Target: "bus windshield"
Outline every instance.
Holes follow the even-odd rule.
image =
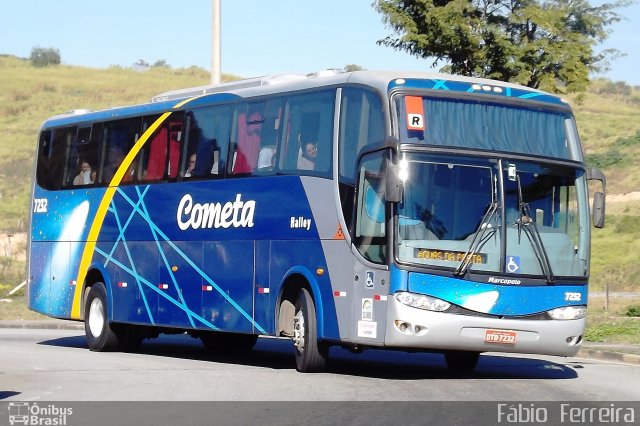
[[[516,162],[498,159],[485,159],[437,154],[405,153],[402,166],[407,168],[408,176],[404,183],[404,199],[398,208],[397,235],[397,257],[399,261],[439,268],[450,268],[460,274],[468,270],[496,273],[532,275],[546,278],[550,281],[559,276],[584,277],[587,273],[588,240],[584,233],[588,227],[583,172],[575,168],[560,166],[543,166],[530,162]]]
[[[582,161],[574,124],[570,113],[550,109],[517,107],[501,104],[458,99],[454,100],[407,95],[397,98],[396,106],[400,123],[400,139],[402,143],[425,144],[432,146],[444,146],[537,155],[569,160]]]

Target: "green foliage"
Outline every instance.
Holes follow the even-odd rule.
[[[167,62],[166,60],[162,59],[160,60],[158,60],[151,65],[151,67],[162,68],[171,68],[171,67]]]
[[[616,149],[610,149],[605,152],[601,153],[595,153],[586,155],[586,163],[590,166],[595,167],[601,169],[606,169],[623,161],[625,157]]]
[[[53,65],[59,65],[61,62],[61,57],[60,53],[58,49],[50,48],[43,48],[38,46],[33,48],[30,55],[30,60],[33,66],[38,67],[45,67]]]
[[[624,314],[625,316],[632,317],[640,317],[640,305],[630,305],[632,306],[628,306]]]
[[[594,7],[586,0],[532,0],[521,2],[506,0],[483,1],[479,0],[378,0],[372,3],[395,34],[378,41],[379,44],[406,51],[413,55],[434,60],[433,64],[446,63],[442,71],[477,77],[484,77],[513,82],[556,93],[572,93],[586,91],[590,71],[601,71],[607,68],[607,61],[618,53],[614,50],[606,50],[600,53],[594,52],[594,46],[607,38],[609,25],[621,20],[615,9],[630,4],[625,0]]]
[[[640,218],[637,214],[640,203],[630,204],[631,208],[618,207],[615,203],[609,203],[607,207],[610,212],[607,213],[607,223],[604,229],[592,229],[591,283],[591,290],[602,291],[608,286],[609,290],[617,292],[624,291],[637,291],[640,287],[640,265],[637,258],[640,251]]]
[[[584,336],[586,340],[593,342],[615,342],[640,343],[640,321],[629,319],[621,319],[612,322],[608,322],[590,325],[587,328]]]
[[[143,59],[139,59],[133,66],[134,69],[139,70],[145,70],[149,68],[150,68],[150,64],[144,60]]]
[[[640,216],[630,215],[620,216],[615,217],[612,224],[614,227],[614,232],[622,234],[640,234]]]
[[[633,146],[640,145],[640,131],[639,131],[635,133],[637,134],[627,137],[618,139],[615,143],[615,146],[620,147],[629,147]]]
[[[356,64],[349,64],[344,67],[344,71],[347,72],[351,72],[360,70],[364,69],[362,67]]]

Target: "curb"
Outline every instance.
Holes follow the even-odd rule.
[[[629,364],[633,364],[640,365],[640,355],[638,354],[617,352],[598,349],[582,348],[576,355],[575,357],[590,359],[594,359]]]
[[[84,331],[84,322],[56,320],[35,321],[25,320],[23,321],[19,320],[5,320],[0,322],[0,329],[36,329],[59,330],[80,330]]]

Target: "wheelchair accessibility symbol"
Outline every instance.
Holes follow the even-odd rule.
[[[519,256],[508,256],[508,258],[506,268],[509,273],[516,273],[520,268],[520,260]]]
[[[375,276],[374,272],[372,271],[367,271],[366,274],[366,288],[374,288]]]

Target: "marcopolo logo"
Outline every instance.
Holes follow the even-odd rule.
[[[41,425],[62,426],[67,425],[68,418],[73,415],[73,408],[67,407],[59,407],[53,404],[48,404],[45,406],[41,406],[36,403],[18,402],[13,402],[8,404],[9,420],[9,424],[14,425],[18,424],[31,426],[36,425]]]
[[[179,202],[176,217],[179,228],[184,231],[190,228],[196,229],[217,228],[228,228],[232,226],[235,228],[244,227],[254,227],[254,216],[256,204],[254,200],[243,201],[240,194],[236,195],[235,201],[230,201],[225,203],[215,202],[206,203],[202,204],[194,202],[191,194],[185,194]]]
[[[492,276],[488,278],[488,283],[496,284],[511,285],[519,285],[523,282],[522,281],[518,279],[514,279],[498,278]]]

